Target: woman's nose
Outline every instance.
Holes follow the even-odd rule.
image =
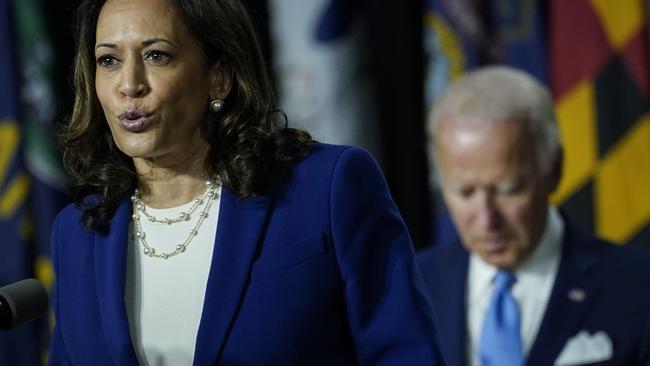
[[[121,69],[122,73],[119,88],[120,93],[131,98],[136,98],[141,97],[147,94],[149,90],[149,87],[145,76],[144,65],[138,62],[133,62],[131,63],[125,63]]]

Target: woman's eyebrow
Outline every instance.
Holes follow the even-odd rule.
[[[175,45],[172,41],[162,38],[152,38],[150,39],[145,40],[140,44],[145,47],[149,46],[156,43],[162,42],[167,43],[173,46],[175,46]],[[113,43],[101,43],[96,45],[95,49],[98,49],[103,47],[105,48],[109,48],[113,49],[117,48],[117,45]]]
[[[95,48],[96,50],[103,47],[108,48],[113,48],[111,49],[117,48],[116,44],[108,43],[99,43],[101,44],[97,44]]]
[[[151,38],[153,39],[148,39],[142,42],[142,45],[146,47],[156,43],[161,42],[167,43],[173,46],[175,46],[175,44],[169,40],[162,38]]]

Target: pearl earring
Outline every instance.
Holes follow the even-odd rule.
[[[212,101],[211,101],[209,105],[209,108],[212,113],[216,114],[220,112],[223,108],[225,106],[225,102],[221,99],[216,99]]]

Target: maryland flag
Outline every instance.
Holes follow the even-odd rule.
[[[562,183],[553,198],[570,216],[584,227],[613,242],[650,245],[650,110],[648,102],[650,90],[646,8],[643,0],[614,1],[610,0],[550,0],[550,77],[565,154],[565,163]]]

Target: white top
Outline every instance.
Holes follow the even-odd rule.
[[[185,251],[167,259],[155,258],[144,255],[141,243],[129,234],[125,300],[131,335],[136,355],[141,365],[160,366],[166,365],[175,366],[192,365],[197,335],[202,312],[216,234],[221,190],[218,188],[216,197],[211,203],[207,217],[198,230],[198,234],[191,241]],[[203,206],[199,206],[189,220],[169,225],[161,223],[151,223],[140,213],[141,226],[148,244],[159,252],[173,252],[176,245],[183,241],[196,223]],[[165,209],[156,209],[146,206],[147,213],[159,218],[169,218],[178,217],[179,213],[190,208],[192,201],[182,206]],[[132,220],[130,226],[130,233],[134,232]]]
[[[512,287],[512,295],[519,305],[521,325],[521,332],[524,355],[528,355],[538,331],[546,309],[557,273],[561,255],[564,224],[556,207],[550,207],[547,216],[547,224],[539,245],[532,254],[514,273],[517,280]],[[479,342],[485,314],[490,303],[493,291],[493,281],[498,269],[482,260],[478,255],[472,254],[470,257],[467,292],[467,323],[468,327],[467,348],[467,356],[472,366],[480,366],[479,351]]]

